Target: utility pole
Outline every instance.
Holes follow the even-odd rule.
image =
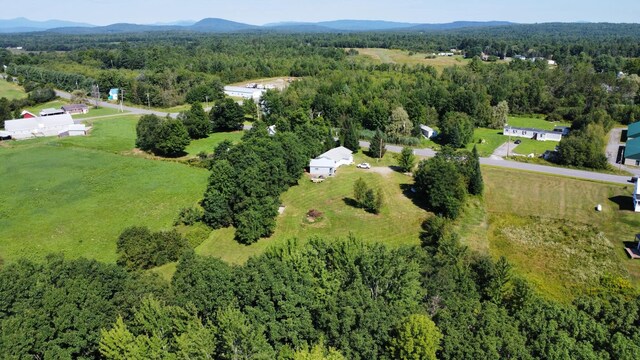
[[[150,94],[147,92],[146,94],[148,103],[148,107],[151,108],[150,103]]]
[[[510,144],[511,138],[511,132],[509,128],[508,142],[507,145],[507,157],[509,157]]]
[[[208,105],[208,95],[205,95],[206,104],[206,108],[210,107]]]
[[[379,163],[379,161],[382,156],[382,146],[383,140],[381,135],[380,139],[379,150],[379,156],[377,160],[377,163]]]
[[[123,112],[123,107],[124,95],[124,91],[125,93],[124,89],[121,89],[120,107],[120,112]]]

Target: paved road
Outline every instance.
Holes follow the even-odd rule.
[[[122,110],[133,114],[138,114],[142,115],[147,114],[154,114],[158,116],[164,117],[168,115],[174,118],[177,117],[178,113],[169,113],[146,109],[128,106],[124,105],[126,106],[122,106]],[[104,101],[98,101],[98,105],[106,108],[121,109],[120,105]],[[56,95],[62,98],[67,99],[71,99],[71,94],[67,92],[56,90]],[[91,104],[95,104],[95,100],[90,100]]]
[[[506,160],[493,158],[480,158],[480,164],[513,169],[536,172],[577,178],[589,180],[601,181],[628,185],[630,177],[626,176],[613,175],[581,170],[570,169],[559,167],[547,166]],[[431,149],[415,149],[414,154],[419,156],[430,157],[435,156],[435,152]],[[403,147],[392,145],[387,145],[387,151],[395,153],[399,153]],[[369,142],[364,141],[360,141],[360,147],[369,148]]]
[[[573,177],[590,180],[602,181],[623,184],[628,184],[629,177],[625,176],[612,175],[586,171],[547,166],[490,158],[480,158],[480,164],[521,170]],[[167,113],[146,109],[127,106],[123,106],[123,110],[127,111],[134,114],[153,114],[165,117]],[[431,149],[426,148],[424,149],[414,149],[414,154],[423,157],[433,157],[436,153]],[[400,153],[403,147],[395,145],[387,145],[387,151],[395,153]],[[111,108],[120,109],[120,105],[99,101],[99,106]],[[60,97],[67,99],[71,99],[71,94],[63,91],[56,90],[56,94]],[[360,147],[369,148],[369,142],[365,141],[359,141]],[[251,125],[244,125],[245,130],[251,129]],[[178,113],[170,113],[170,117],[176,117]]]

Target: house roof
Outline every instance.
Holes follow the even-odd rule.
[[[56,114],[62,112],[60,111],[64,111],[62,109],[48,108],[40,111],[40,115],[43,116],[47,114]]]
[[[347,148],[343,146],[341,146],[332,149],[318,156],[316,159],[325,158],[330,159],[336,162],[345,159],[350,159],[352,155],[353,152]]]
[[[420,127],[421,129],[427,131],[432,132],[435,130],[430,127],[426,125],[421,124]]]
[[[636,123],[629,124],[627,132],[627,138],[633,138],[640,137],[640,122],[634,122]]]
[[[254,94],[258,92],[262,93],[266,91],[265,89],[250,88],[238,86],[225,86],[223,91],[237,92],[241,93]]]
[[[517,127],[508,126],[504,126],[504,130],[516,130],[531,131],[539,133],[556,134],[560,133],[559,132],[540,129],[535,128]]]
[[[80,110],[87,109],[88,107],[87,105],[81,104],[71,104],[67,105],[64,105],[60,108],[65,111]]]
[[[60,126],[68,126],[74,124],[72,117],[68,114],[62,114],[58,115],[55,115],[43,117],[27,118],[23,119],[9,120],[5,121],[5,130],[10,132],[23,131],[28,131]]]
[[[634,138],[636,139],[631,139],[627,141],[626,146],[624,151],[624,155],[625,159],[629,159],[640,160],[640,138]]]
[[[336,163],[335,161],[327,158],[315,158],[317,159],[312,159],[309,166],[312,167],[335,167]]]

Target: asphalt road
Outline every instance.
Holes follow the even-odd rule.
[[[500,167],[526,171],[536,172],[555,175],[564,176],[582,179],[615,183],[628,185],[629,176],[623,176],[600,173],[582,170],[578,170],[559,167],[548,166],[491,158],[480,158],[480,163],[484,165]],[[415,149],[414,154],[420,156],[427,157],[431,157],[435,156],[435,151],[428,149]],[[402,146],[388,145],[386,147],[388,152],[398,153],[402,150]],[[360,141],[360,147],[369,148],[369,142],[364,141]]]
[[[594,172],[533,164],[490,158],[480,158],[481,164],[486,165],[528,171],[571,177],[589,180],[601,181],[622,184],[628,184],[629,176],[612,175]],[[168,115],[175,118],[178,113],[167,113],[146,109],[127,106],[122,106],[123,110],[133,114],[153,114],[164,117]],[[436,153],[431,149],[414,149],[414,154],[423,157],[433,157]],[[102,101],[98,101],[99,106],[116,109],[120,109],[120,105]],[[402,146],[392,145],[387,145],[387,151],[395,153],[401,153]],[[67,99],[71,99],[71,94],[67,92],[56,90],[57,96]],[[365,141],[360,141],[360,147],[369,148],[369,142]],[[245,125],[245,130],[252,128]]]
[[[138,115],[153,114],[159,116],[164,117],[168,115],[174,118],[177,117],[178,113],[171,113],[161,112],[153,110],[134,107],[124,105],[122,108],[123,111],[128,112],[132,114],[140,114]],[[121,105],[99,100],[97,105],[106,108],[121,109]],[[62,98],[67,99],[71,99],[71,94],[67,92],[56,90],[56,95]],[[91,99],[90,103],[95,105],[95,99]]]

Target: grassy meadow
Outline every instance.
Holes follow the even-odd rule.
[[[516,272],[531,281],[542,292],[560,300],[569,300],[576,294],[576,290],[585,290],[596,285],[599,278],[604,275],[629,277],[637,286],[640,280],[640,263],[629,260],[623,248],[624,242],[632,241],[640,225],[640,217],[631,210],[631,186],[609,184],[514,170],[485,167],[483,171],[485,182],[485,202],[484,217],[481,209],[475,213],[466,242],[472,248],[491,254],[494,258],[505,256],[514,266]],[[603,212],[595,212],[596,204],[602,204]],[[479,232],[486,232],[486,237],[473,236]]]
[[[438,57],[431,59],[426,57],[430,54],[422,53],[411,53],[407,51],[390,49],[376,48],[356,48],[360,55],[378,63],[392,63],[412,65],[429,65],[434,67],[438,72],[442,72],[443,69],[447,67],[466,65],[470,60],[460,55],[449,57],[438,56]]]
[[[23,88],[13,83],[7,82],[6,80],[0,79],[0,98],[4,97],[10,100],[26,98],[27,96]]]
[[[50,253],[60,252],[71,258],[84,257],[110,262],[115,261],[115,243],[118,235],[126,226],[145,225],[155,229],[170,228],[180,208],[196,204],[204,192],[208,171],[177,163],[129,156],[134,145],[136,117],[127,116],[94,122],[91,136],[68,138],[46,138],[6,143],[0,145],[0,171],[3,175],[3,200],[0,204],[0,256],[6,261],[14,261],[21,257],[38,260]]]
[[[209,153],[213,153],[214,148],[221,142],[225,140],[229,140],[235,143],[239,142],[243,135],[243,131],[235,131],[233,132],[219,132],[210,134],[207,138],[200,139],[196,140],[192,140],[189,146],[187,146],[186,151],[189,156],[195,156],[201,152]]]

